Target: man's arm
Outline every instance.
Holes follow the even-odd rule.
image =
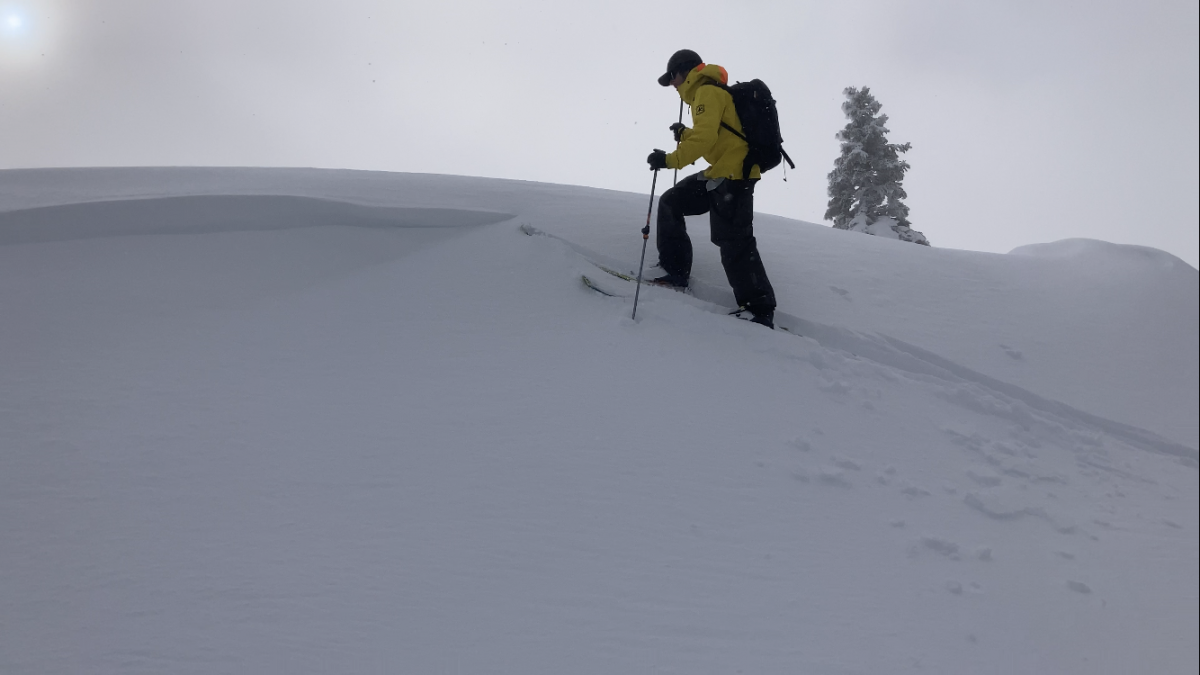
[[[683,139],[676,151],[668,154],[666,159],[668,168],[679,169],[691,164],[708,152],[716,143],[725,104],[725,100],[717,86],[705,85],[698,88],[692,107],[694,127],[689,131],[684,132]]]

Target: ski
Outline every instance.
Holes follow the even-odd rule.
[[[628,282],[637,283],[636,277],[631,274],[623,273],[601,264],[589,260],[588,262],[610,275]],[[654,287],[665,288],[690,295],[689,287],[682,287],[670,284],[660,282],[650,279],[642,278],[641,284]]]
[[[603,271],[611,275],[629,282],[636,282],[636,277],[626,274],[620,272],[600,264],[590,261],[588,261]],[[643,279],[643,284],[647,281]]]
[[[522,224],[519,229],[524,234],[530,236],[539,236],[555,239],[573,250],[586,262],[605,274],[580,274],[580,280],[584,286],[602,296],[614,298],[633,298],[636,290],[637,278],[633,273],[626,273],[592,259],[595,254],[556,235],[550,234],[528,224]],[[680,287],[643,278],[641,282],[645,286],[668,289],[702,301],[711,307],[710,311],[727,314],[741,320],[750,321],[744,308],[729,309],[729,305],[724,304],[713,288],[700,284],[700,294],[692,285]],[[801,334],[788,326],[780,324],[780,320],[785,318],[777,313],[775,327],[795,335]]]
[[[589,260],[588,262],[609,276],[590,277],[586,274],[581,275],[584,285],[600,294],[612,297],[632,297],[636,287],[637,280],[634,276],[620,272],[604,265]],[[688,287],[680,287],[644,279],[641,282],[643,286],[663,288],[690,295]],[[619,279],[626,284],[635,284],[635,288],[628,288],[623,284],[616,284],[622,287],[618,289],[603,280],[611,278]]]
[[[588,288],[602,295],[609,297],[629,297],[605,289],[586,275],[581,275],[582,283]]]

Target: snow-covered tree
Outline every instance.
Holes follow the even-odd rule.
[[[837,137],[841,144],[841,154],[835,161],[835,168],[829,175],[829,201],[825,219],[834,221],[834,228],[887,236],[928,246],[929,242],[922,233],[912,230],[908,219],[909,209],[903,202],[907,195],[902,186],[905,172],[911,167],[899,156],[911,148],[911,143],[897,144],[887,143],[887,115],[878,114],[882,106],[870,93],[869,87],[849,87],[843,91],[847,99],[841,106],[849,121]]]

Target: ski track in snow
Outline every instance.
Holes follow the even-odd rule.
[[[793,336],[720,316],[733,301],[729,289],[697,279],[691,295],[644,286],[637,324],[628,319],[631,300],[594,295],[577,281],[595,262],[624,271],[630,265],[552,233],[550,216],[527,217],[515,203],[546,198],[536,186],[487,210],[459,194],[460,179],[421,177],[422,194],[400,207],[384,199],[313,197],[285,185],[269,194],[166,195],[169,171],[147,187],[104,187],[26,199],[0,216],[0,289],[14,322],[0,326],[4,379],[0,384],[0,567],[0,671],[7,673],[409,672],[582,673],[1067,673],[1194,672],[1196,657],[1197,450],[1034,393],[890,336],[777,314]],[[462,280],[444,290],[420,285],[447,273]],[[837,302],[854,302],[850,290],[829,286]],[[1019,348],[1000,345],[1014,363],[1025,357]]]
[[[867,359],[910,376],[935,378],[946,384],[946,397],[958,404],[1025,423],[1034,415],[1041,416],[1043,424],[1070,427],[1083,438],[1099,432],[1119,438],[1134,447],[1195,462],[1198,458],[1197,450],[1164,439],[1148,431],[1086,413],[1059,402],[1050,400],[1011,384],[1005,383],[962,366],[915,346],[882,334],[866,334],[805,320],[780,311],[776,316],[777,326],[795,334],[814,339],[825,348],[841,351],[853,357]],[[628,265],[596,253],[562,238],[523,224],[520,230],[529,235],[550,237],[562,243],[584,259],[636,276],[638,271],[628,269]],[[735,306],[731,292],[694,279],[689,289],[690,295],[716,306],[719,313]],[[664,291],[644,285],[648,294]]]
[[[780,312],[776,317],[777,325],[815,342],[842,359],[821,350],[805,356],[819,371],[828,371],[832,378],[821,389],[832,395],[862,398],[863,392],[847,382],[866,368],[885,380],[901,377],[933,387],[941,398],[969,410],[1013,423],[1027,432],[1007,440],[993,441],[975,434],[966,435],[948,427],[944,432],[948,438],[980,463],[964,472],[976,489],[945,488],[964,506],[997,522],[1032,519],[1063,535],[1085,533],[1087,529],[1038,499],[1030,500],[1031,488],[1064,487],[1070,484],[1066,476],[1080,470],[1096,478],[1104,474],[1151,484],[1155,481],[1140,477],[1126,453],[1130,448],[1177,459],[1185,468],[1197,467],[1197,450],[1165,440],[1147,431],[1101,418],[991,378],[919,348],[882,334],[866,334],[808,321]],[[721,315],[733,304],[731,292],[694,280],[688,295],[644,285],[642,294],[695,305]],[[855,460],[832,456],[829,464],[793,473],[795,480],[829,487],[854,488],[853,473],[863,471],[863,464]],[[524,223],[520,229],[527,235],[548,237],[580,256],[581,260],[624,271],[628,266]],[[932,497],[933,491],[897,478],[895,469],[878,476],[878,485],[899,484],[901,493],[910,498]],[[1024,442],[1020,439],[1054,439],[1057,446],[1070,452],[1069,458],[1043,458],[1038,441]],[[920,545],[959,561],[957,544],[927,537]],[[982,548],[973,558],[991,560],[992,548]],[[811,442],[796,439],[795,446],[811,452]],[[1059,463],[1060,471],[1045,469],[1047,462]],[[871,410],[870,396],[859,404]],[[886,370],[872,369],[862,361],[873,363]],[[1103,519],[1089,524],[1109,527]],[[857,373],[846,374],[846,364]],[[628,297],[618,299],[630,305]]]

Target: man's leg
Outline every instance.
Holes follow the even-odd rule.
[[[757,244],[753,232],[753,193],[755,181],[735,181],[725,180],[709,194],[712,206],[710,211],[711,241],[720,248],[722,264],[739,306],[746,307],[757,315],[772,316],[776,305],[775,296],[757,249]]]
[[[692,245],[686,230],[685,216],[703,214],[709,210],[709,202],[705,188],[706,180],[701,172],[683,179],[662,194],[658,206],[656,241],[660,266],[670,275],[686,280],[690,275],[692,263]]]

